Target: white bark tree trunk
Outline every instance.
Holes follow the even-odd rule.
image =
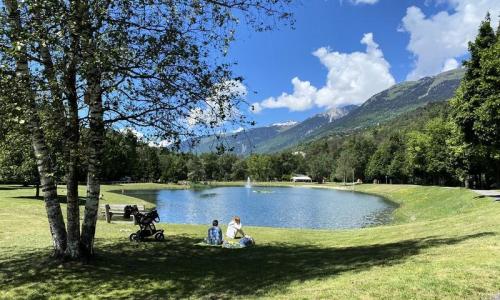
[[[88,147],[88,195],[85,207],[85,215],[83,221],[81,243],[85,255],[89,256],[93,256],[93,248],[96,224],[98,212],[100,189],[100,178],[102,161],[102,149],[104,132],[103,111],[102,101],[100,89],[100,81],[98,77],[94,77],[89,88],[90,124],[90,143]]]
[[[60,257],[64,255],[67,245],[67,235],[60,205],[57,198],[57,190],[50,154],[41,125],[37,107],[35,95],[31,87],[31,78],[25,46],[20,48],[17,54],[16,69],[16,76],[21,87],[20,98],[24,105],[28,118],[28,126],[30,130],[32,138],[32,145],[34,150],[44,198],[50,230],[52,237],[54,249],[54,255]],[[20,16],[18,9],[18,4],[16,0],[5,0],[5,7],[8,13],[10,26],[13,31],[10,38],[13,44],[23,44],[19,37],[22,32],[22,26]]]
[[[102,150],[104,135],[104,121],[102,97],[101,83],[102,71],[95,56],[98,52],[94,29],[90,20],[90,10],[88,1],[81,1],[81,8],[79,11],[81,17],[80,32],[83,62],[87,67],[84,77],[87,84],[85,99],[89,107],[89,131],[90,135],[88,149],[88,196],[86,201],[84,218],[82,228],[81,245],[85,255],[89,257],[93,255],[94,251],[93,247],[95,234],[98,211],[100,191],[100,181],[102,162]]]

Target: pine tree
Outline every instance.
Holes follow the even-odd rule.
[[[477,182],[482,182],[483,174],[495,176],[499,182],[499,176],[495,166],[499,164],[499,131],[500,123],[498,119],[500,100],[499,80],[500,76],[500,66],[498,44],[498,35],[491,26],[490,14],[488,14],[480,26],[478,35],[474,42],[469,43],[470,59],[464,63],[467,70],[455,97],[451,102],[452,110],[451,117],[458,129],[463,145],[454,147],[464,150],[457,154],[465,161],[460,163],[466,167],[469,174],[475,174]],[[486,178],[488,184],[492,182]]]
[[[498,17],[499,21],[496,33],[497,41],[500,40],[500,13]]]
[[[481,24],[478,34],[474,42],[469,42],[469,51],[471,56],[469,60],[463,63],[467,69],[463,80],[455,98],[452,102],[452,106],[454,110],[453,118],[462,130],[466,142],[478,142],[474,134],[473,129],[475,117],[475,110],[481,105],[481,99],[478,94],[477,90],[481,81],[480,66],[481,54],[486,49],[490,48],[494,43],[496,39],[496,35],[491,25],[491,21],[489,13]]]

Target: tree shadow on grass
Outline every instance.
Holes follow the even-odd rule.
[[[7,186],[0,186],[0,190],[12,190],[29,189],[34,190],[34,187],[30,186],[25,186],[21,185],[15,186],[17,185],[11,185]]]
[[[11,259],[0,259],[0,268],[4,274],[0,279],[0,284],[7,290],[18,287],[13,293],[20,297],[27,297],[36,290],[36,294],[48,296],[64,293],[83,296],[95,295],[101,298],[136,298],[153,299],[197,297],[220,298],[259,296],[272,289],[284,292],[290,283],[335,276],[345,272],[361,272],[376,266],[388,266],[400,263],[425,249],[461,243],[467,240],[496,234],[491,231],[454,238],[444,238],[434,237],[406,240],[395,243],[379,244],[342,248],[324,248],[313,246],[282,243],[259,245],[253,248],[239,249],[228,249],[194,246],[200,240],[187,236],[174,236],[163,242],[132,243],[120,241],[98,241],[98,254],[90,264],[68,264],[61,266],[46,258],[47,252],[22,253]]]
[[[43,196],[35,197],[37,196],[17,196],[11,198],[18,199],[25,199],[38,200],[42,201],[44,200]],[[57,195],[57,199],[59,203],[67,203],[67,199],[66,195]],[[79,205],[81,206],[85,205],[86,199],[85,197],[79,197]]]
[[[0,186],[0,191],[5,190],[13,190],[16,188],[10,187]]]

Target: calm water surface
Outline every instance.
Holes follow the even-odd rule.
[[[191,224],[211,224],[212,219],[218,219],[221,224],[228,223],[234,215],[240,216],[244,225],[279,227],[327,229],[356,228],[385,224],[391,221],[391,213],[396,208],[393,204],[379,197],[358,193],[328,189],[323,189],[296,187],[257,187],[248,189],[244,187],[220,187],[198,190],[145,190],[125,191],[127,195],[134,196],[151,202],[155,202],[162,222],[168,223]]]

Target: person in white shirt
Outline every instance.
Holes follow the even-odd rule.
[[[237,237],[238,233],[242,236],[240,237],[245,237],[245,234],[242,229],[242,226],[240,218],[237,216],[235,216],[228,225],[226,236],[233,239]]]

